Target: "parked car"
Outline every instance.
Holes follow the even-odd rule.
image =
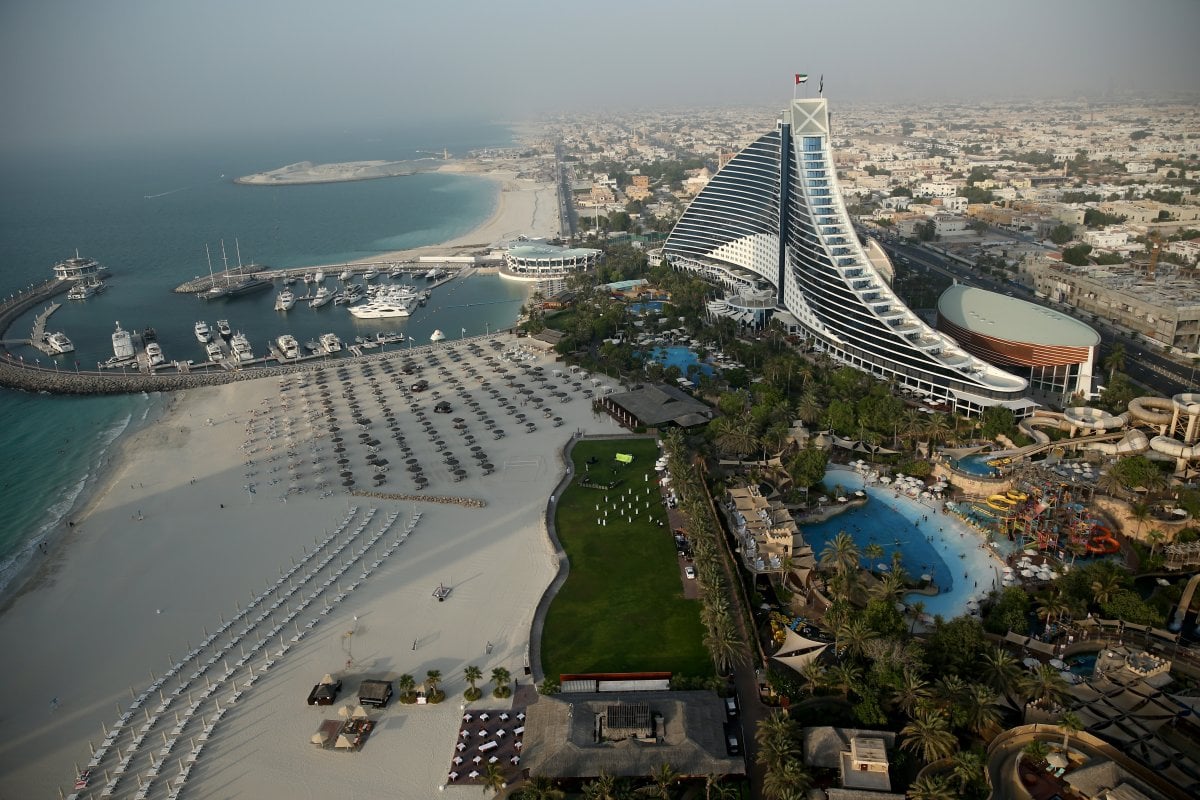
[[[688,565],[690,566],[685,567],[685,577],[688,579],[695,579],[696,575],[695,567]]]

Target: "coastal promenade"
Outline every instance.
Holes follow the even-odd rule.
[[[479,266],[478,258],[455,255],[445,255],[445,261],[431,260],[419,261],[415,259],[344,262],[329,265],[294,268],[270,268],[253,265],[232,268],[215,273],[211,276],[198,276],[175,287],[172,292],[183,294],[201,293],[220,283],[247,277],[270,280],[291,278],[300,280],[307,274],[322,270],[327,278],[331,278],[346,270],[357,276],[372,268],[385,273],[397,267],[415,276],[435,267],[451,273],[446,277],[428,288],[434,288],[457,276],[460,271]]]

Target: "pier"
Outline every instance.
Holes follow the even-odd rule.
[[[286,279],[301,279],[307,274],[322,271],[327,279],[336,279],[344,271],[350,271],[356,278],[369,269],[374,269],[384,276],[398,267],[413,278],[419,277],[434,267],[447,271],[448,275],[435,283],[429,284],[427,288],[437,288],[452,279],[470,274],[484,264],[484,256],[462,256],[448,255],[441,259],[432,259],[427,256],[425,261],[386,261],[382,260],[287,268],[271,268],[258,265],[250,265],[217,272],[211,276],[198,276],[175,287],[174,293],[194,294],[203,293],[215,285],[250,276],[267,280]]]
[[[55,302],[50,305],[35,318],[30,340],[30,344],[42,352],[48,355],[53,355],[54,351],[46,344],[46,323],[51,315],[61,307],[60,303]]]

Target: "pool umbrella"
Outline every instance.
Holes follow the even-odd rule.
[[[348,479],[343,480],[342,485],[348,487],[355,485],[355,481],[350,478],[346,478]]]
[[[352,471],[347,470],[340,473],[340,477],[347,478],[351,478],[353,475]]]

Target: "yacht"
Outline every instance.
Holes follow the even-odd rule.
[[[319,341],[322,352],[329,354],[339,352],[342,348],[342,343],[339,337],[334,333],[326,333],[321,335]]]
[[[112,335],[112,340],[114,355],[113,357],[116,363],[127,361],[133,359],[135,354],[131,333],[121,328],[119,322],[117,322],[115,331]]]
[[[303,276],[303,280],[305,284],[310,284],[314,283],[314,275],[310,272],[306,272]]]
[[[283,282],[285,286],[291,286],[295,284],[297,279],[294,275],[289,274],[284,278]]]
[[[362,284],[350,283],[345,286],[345,288],[334,300],[335,305],[351,305],[364,298],[365,294]]]
[[[221,337],[227,340],[232,336],[232,331],[227,320],[221,319],[217,321],[216,326],[218,333]]]
[[[445,276],[447,272],[440,268],[436,267],[429,270],[425,275],[425,280],[437,280]]]
[[[295,294],[290,290],[286,288],[278,294],[274,307],[276,311],[287,311],[294,307],[297,299]]]
[[[310,308],[319,308],[329,303],[334,299],[335,293],[321,285],[314,296],[309,302]]]
[[[54,354],[64,354],[74,351],[75,348],[73,344],[65,334],[60,332],[46,334],[45,342],[50,351]]]
[[[435,329],[435,331],[431,334],[430,339],[431,342],[438,342],[443,340],[446,338],[443,332],[439,329]]]
[[[389,274],[390,278],[395,279],[400,279],[405,275],[403,267],[398,264],[392,264]]]
[[[148,343],[157,342],[157,332],[153,327],[147,326],[142,333],[142,340],[144,344]]]
[[[217,363],[223,360],[224,354],[219,343],[215,342],[209,342],[206,346],[206,351],[207,359],[212,362]]]
[[[375,319],[405,317],[409,317],[416,306],[416,300],[409,298],[382,296],[376,298],[365,304],[349,308],[351,315],[359,319]]]
[[[241,363],[247,362],[253,360],[254,356],[248,339],[243,333],[239,332],[233,336],[231,343],[232,354],[235,360]]]
[[[350,281],[353,277],[353,272],[349,268],[345,268],[339,275],[339,280],[343,282]]]
[[[325,278],[325,273],[321,270],[316,270],[313,276],[313,282],[318,285],[322,284]]]
[[[104,291],[107,285],[104,282],[96,279],[92,279],[78,283],[69,290],[67,294],[67,299],[72,300],[84,300]]]
[[[276,343],[279,351],[285,359],[297,359],[300,355],[300,347],[298,342],[295,337],[289,334],[278,336]]]
[[[373,280],[378,277],[379,273],[374,267],[369,267],[363,274],[363,279],[368,282]]]
[[[194,328],[194,332],[197,339],[201,344],[205,344],[212,340],[212,330],[208,323],[202,320],[195,323]]]
[[[166,364],[166,360],[164,356],[160,345],[156,342],[151,342],[146,345],[147,364],[152,369]]]
[[[402,342],[405,338],[404,334],[400,333],[392,333],[380,332],[376,334],[376,339],[381,345]]]

